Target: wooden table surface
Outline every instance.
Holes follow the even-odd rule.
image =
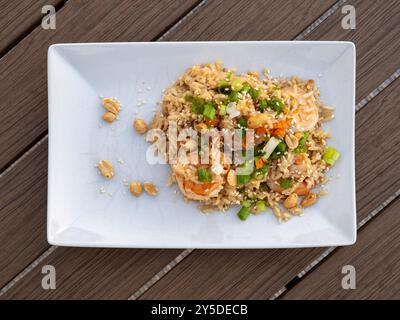
[[[400,298],[400,109],[400,4],[398,0],[242,0],[186,0],[136,1],[118,0],[30,0],[16,1],[0,0],[0,164],[0,299],[158,299],[319,299]],[[47,47],[53,43],[70,42],[137,41],[183,41],[188,40],[347,40],[355,43],[357,51],[356,130],[356,168],[358,239],[355,245],[347,247],[273,250],[206,250],[108,249],[72,248],[50,246],[46,240],[47,167]],[[57,290],[43,290],[42,285],[42,268],[45,264],[56,267]],[[43,29],[41,8],[46,4],[53,4],[56,10],[56,29]],[[356,271],[356,289],[344,290],[341,285],[344,265],[353,265]],[[354,6],[356,14],[356,29],[343,29],[341,22],[347,5]]]

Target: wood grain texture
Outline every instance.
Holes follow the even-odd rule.
[[[344,4],[354,6],[356,13],[356,30],[344,30],[341,25],[341,21],[345,14],[338,10],[324,23],[308,36],[305,38],[308,40],[332,40],[351,41],[355,43],[356,47],[357,59],[356,100],[358,101],[364,98],[379,84],[381,83],[400,66],[400,42],[397,37],[400,33],[400,3],[396,0],[379,1],[369,0],[349,0]]]
[[[38,255],[46,249],[48,245],[46,238],[46,209],[47,187],[47,143],[43,143],[32,151],[28,156],[22,159],[10,170],[2,175],[0,179],[0,282],[0,287],[3,286]]]
[[[184,282],[180,280],[178,288],[182,291],[180,296],[184,298],[192,297],[229,297],[240,298],[239,291],[243,292],[243,296],[259,298],[268,297],[268,293],[278,289],[293,277],[299,270],[319,254],[320,249],[308,249],[304,250],[276,250],[232,251],[234,250],[216,252],[203,250],[198,252],[207,255],[211,254],[205,261],[193,260],[202,264],[196,272],[191,274],[195,276],[200,272],[200,281],[186,283],[189,288],[185,288]],[[201,28],[208,25],[213,28],[211,34],[219,32],[222,40],[232,31],[239,40],[242,32],[247,32],[248,28],[257,28],[252,24],[246,24],[245,28],[240,24],[255,18],[253,14],[258,13],[251,6],[249,10],[242,4],[237,12],[242,18],[239,24],[236,18],[236,26],[231,25],[230,30],[223,27],[218,31],[218,20],[226,19],[227,9],[220,7],[219,11],[214,7],[209,8],[219,1],[211,1],[190,18],[186,20],[165,37],[169,41],[182,32],[187,35],[181,39],[192,40],[201,39],[203,33],[211,32]],[[44,262],[46,263],[52,259],[56,261],[70,260],[77,261],[77,264],[72,264],[67,268],[63,270],[65,278],[75,284],[88,277],[88,270],[101,270],[106,267],[101,260],[96,260],[92,263],[90,249],[86,254],[89,258],[82,258],[90,267],[90,269],[77,268],[76,265],[82,263],[75,259],[74,248],[67,252],[57,250]],[[271,26],[261,30],[260,38],[269,39],[276,37],[283,39],[289,39],[302,31],[297,28],[298,21],[296,17],[297,11],[292,13],[288,11],[278,18],[284,17],[282,28]],[[9,292],[9,296],[17,297],[28,296],[25,292],[29,292],[29,297],[50,297],[43,293],[39,282],[35,281],[30,282],[33,278],[28,277]],[[104,290],[112,291],[113,283],[105,280],[99,288],[92,283],[87,286],[83,286],[79,294],[86,297],[98,295],[104,297]],[[153,297],[170,297],[177,295],[177,291],[172,288],[170,296],[167,291],[171,287],[165,286],[158,287],[157,283],[155,291],[151,289],[148,293],[153,293]],[[185,279],[184,268],[179,267],[186,262],[188,258],[178,265],[178,274],[174,270],[163,279],[161,283],[170,278]],[[51,296],[64,297],[71,297],[73,289],[66,284],[55,291]],[[210,278],[214,280],[210,289],[211,295],[206,292],[207,288],[204,282],[204,277]],[[228,270],[226,264],[233,269],[236,278],[232,279],[229,275],[222,274],[222,270]],[[117,294],[119,296],[133,294],[127,288],[122,286]],[[191,26],[192,19],[197,19],[197,15],[203,15],[196,25]],[[385,174],[386,179],[389,175],[395,176],[394,172],[399,169],[396,167]],[[318,12],[312,4],[316,18],[324,11]],[[246,12],[249,12],[251,19],[246,19]],[[284,23],[290,25],[293,21],[291,27],[283,27]],[[271,14],[264,10],[266,18]],[[206,15],[202,14],[205,9],[209,10]],[[265,271],[271,267],[271,274]],[[373,181],[376,176],[372,176],[369,180]],[[218,258],[225,264],[219,264]],[[370,201],[371,207],[376,203]],[[173,282],[169,282],[169,286],[173,286]],[[196,291],[194,295],[189,289]],[[383,163],[385,165],[389,167],[389,163]],[[209,37],[218,37],[217,34]],[[282,268],[286,264],[288,268]],[[191,25],[189,30],[187,24]],[[260,285],[261,280],[265,282]],[[210,21],[209,25],[205,21]],[[369,109],[371,105],[364,109]],[[45,203],[45,199],[40,200]],[[121,270],[116,268],[116,272]],[[129,271],[125,270],[121,274]],[[310,12],[306,10],[302,12]]]
[[[3,115],[0,119],[0,170],[19,155],[47,130],[47,49],[49,45],[62,42],[145,41],[150,41],[162,33],[195,5],[197,0],[175,0],[153,1],[151,6],[147,0],[130,1],[126,0],[119,0],[111,1],[99,0],[85,1],[68,1],[57,14],[57,30],[43,30],[40,26],[19,43],[14,49],[3,57],[0,63],[0,91],[3,97],[0,102],[0,111]]]
[[[397,199],[378,216],[365,226],[359,234],[357,242],[354,246],[341,248],[336,251],[315,270],[308,275],[281,298],[286,299],[396,299],[400,298],[400,258],[400,219],[399,215],[400,209],[400,199]],[[356,273],[356,290],[343,290],[341,284],[344,275],[341,271],[344,265],[351,265],[355,267]]]
[[[291,40],[306,28],[336,2],[331,0],[327,1],[299,0],[284,1],[258,0],[249,1],[245,0],[234,1],[226,0],[214,0],[208,2],[197,14],[182,22],[179,27],[171,31],[168,35],[167,40],[172,41],[187,41],[191,40],[195,41],[248,40]]]
[[[305,15],[306,11],[310,15],[307,22],[310,23],[322,13],[325,7],[319,8],[313,6],[311,1],[308,1],[302,11]],[[282,33],[279,33],[283,36],[290,38],[294,34],[295,34],[294,30],[296,29],[296,13],[289,14],[290,8],[291,7],[287,7],[288,13],[284,19],[286,25],[291,25],[291,28],[285,29],[285,32],[291,32],[289,36]],[[63,259],[75,261],[72,257],[74,256],[74,249],[71,249],[71,251],[62,251],[57,249],[46,261],[47,264],[48,259],[54,259],[57,261],[62,261]],[[40,282],[32,282],[32,287],[28,290],[25,284],[25,282],[21,282],[21,288],[25,288],[21,292],[16,290],[16,295],[20,294],[24,295],[26,289],[31,293],[34,298],[37,290],[38,296],[41,296],[41,291]],[[78,282],[87,277],[87,269],[79,269],[79,272],[67,275],[72,278],[77,280]],[[63,290],[62,286],[57,292],[57,297],[70,297],[70,293],[67,289]],[[80,290],[80,294],[87,296],[97,293],[95,289],[87,286],[82,288],[88,291],[84,293]],[[96,268],[101,269],[105,268],[101,260],[96,260],[92,266],[92,268]],[[25,214],[26,216],[30,212],[26,212],[14,217],[14,219],[21,220],[17,223],[23,223]],[[32,260],[39,254],[39,251],[33,251],[31,252],[26,252],[27,256],[30,256]],[[249,19],[253,14],[254,10],[250,8],[251,10],[244,11],[242,15],[245,18],[247,13]],[[131,295],[134,291],[134,287],[133,287],[125,292],[120,292],[121,295],[125,294],[127,296]],[[41,205],[44,209],[46,206],[46,198],[44,195],[39,201]],[[191,15],[191,19],[195,17],[198,14],[202,12],[203,8],[197,11],[195,15]],[[160,261],[159,268],[162,269],[164,261],[160,256]],[[42,219],[45,219],[45,208],[40,214],[42,215]],[[223,7],[221,7],[219,12],[214,13],[222,15],[223,11]],[[17,270],[21,270],[21,266],[17,265],[13,267]],[[24,174],[29,177],[32,173],[28,171]],[[74,266],[70,265],[71,272],[76,269]],[[113,286],[113,282],[109,282],[110,289]],[[278,30],[273,30],[271,31],[277,35]],[[46,176],[46,172],[42,172],[44,179]],[[90,250],[88,250],[86,254],[90,257]],[[67,6],[65,6],[60,13],[66,10]],[[281,4],[284,6],[285,1],[281,1]],[[93,260],[90,258],[88,258],[88,263]],[[65,14],[66,18],[70,16],[70,14]],[[120,269],[116,268],[116,272],[120,272]],[[10,292],[11,293],[15,291],[14,287]],[[20,245],[16,241],[14,245]],[[310,17],[312,13],[315,17]],[[73,19],[78,20],[78,16]],[[19,283],[16,287],[20,288]],[[271,1],[271,2],[275,3],[278,1]],[[10,260],[14,257],[11,255]],[[45,228],[44,223],[42,228]],[[244,9],[242,5],[241,9]],[[237,27],[241,27],[238,24]],[[99,293],[100,296],[103,293]],[[84,11],[82,14],[86,13]],[[30,209],[26,209],[27,211]],[[144,37],[143,35],[140,36]]]
[[[326,249],[320,248],[314,249],[286,250],[238,250],[234,251],[208,250],[196,250],[142,296],[141,299],[181,299],[185,298],[200,299],[268,299],[293,278]],[[363,110],[357,114],[356,119],[357,128],[356,135],[356,175],[358,220],[360,220],[380,204],[400,187],[400,180],[398,179],[400,151],[398,147],[400,143],[400,136],[391,134],[395,132],[400,132],[400,125],[398,107],[400,99],[397,93],[399,89],[400,81],[399,79],[377,97]],[[382,137],[392,137],[383,143]]]
[[[0,148],[6,147],[0,153],[0,157],[3,164],[13,157],[13,150],[19,152],[32,139],[24,139],[35,131],[35,136],[48,127],[44,116],[47,112],[46,55],[48,45],[55,42],[67,41],[106,41],[151,40],[160,33],[196,2],[192,1],[165,1],[161,4],[156,3],[151,11],[147,8],[148,1],[118,1],[119,6],[112,5],[109,1],[74,1],[65,5],[57,14],[57,30],[44,30],[37,28],[12,51],[0,61],[0,92],[6,93],[0,107],[8,110],[6,115],[0,119],[1,126],[0,133],[1,139]],[[47,169],[47,138],[43,143],[30,150],[30,154],[10,168],[0,179],[0,256],[0,287],[16,275],[28,264],[49,247],[46,238]],[[16,137],[16,132],[21,135]]]
[[[44,5],[49,5],[58,6],[64,2],[61,0],[23,0],[16,1],[0,0],[0,57],[8,50],[12,48],[12,46],[18,43],[24,36],[41,23],[41,20],[44,15],[41,11]]]
[[[74,248],[59,247],[47,259],[31,272],[18,284],[18,290],[11,289],[7,294],[0,299],[85,299],[127,299],[130,293],[138,289],[150,278],[179,254],[180,250],[169,250],[121,249],[108,249]],[[43,265],[51,265],[55,267],[57,278],[57,290],[43,290],[41,284],[43,275],[41,271]]]

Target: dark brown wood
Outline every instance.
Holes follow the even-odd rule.
[[[357,101],[366,97],[370,92],[376,88],[377,83],[382,83],[393,71],[400,67],[400,56],[398,53],[400,49],[400,41],[397,40],[400,33],[400,6],[397,0],[380,1],[364,0],[349,0],[343,5],[353,5],[356,11],[356,30],[344,30],[340,22],[345,15],[341,10],[337,10],[329,19],[329,23],[324,23],[308,36],[306,40],[336,40],[351,41],[355,43],[357,54],[357,92],[356,90]]]
[[[308,11],[308,21],[305,22],[305,24],[310,23],[320,15],[323,11],[328,6],[330,2],[327,2],[327,6],[317,7],[312,5],[313,1],[309,1],[305,3],[305,5],[301,10],[304,14]],[[58,19],[60,19],[60,16],[69,21],[72,20],[78,23],[78,16],[71,18],[71,15],[79,15],[71,9],[78,9],[74,7],[69,9],[68,4],[59,12]],[[290,34],[286,35],[280,33],[287,38],[292,37],[295,33],[296,25],[293,20],[296,15],[293,11],[292,15],[285,16],[285,22],[283,24],[292,26],[291,28],[285,29],[285,33],[290,31]],[[42,226],[41,232],[43,233],[45,228],[45,216],[46,198],[43,194],[41,200],[34,199],[35,203],[39,201],[42,210],[36,214],[41,215],[40,221],[40,225]],[[56,250],[49,259],[54,257],[57,261],[64,259],[64,254],[69,254],[65,259],[75,261],[72,257],[74,253],[74,248],[69,251],[65,252],[60,250]],[[14,223],[20,224],[26,221],[25,216],[30,214],[29,209],[30,208],[26,208],[26,212],[22,212],[17,216],[12,216],[12,219],[18,220]],[[40,250],[36,250],[25,252],[26,256],[33,260],[35,258],[46,248],[41,247]],[[86,277],[87,269],[80,269],[80,272],[76,272],[73,276],[78,279],[82,279]],[[242,13],[242,17],[245,17],[247,13],[249,20],[254,13],[253,7],[250,7],[250,10],[245,11]],[[16,272],[21,271],[23,265],[15,264],[17,265],[13,265],[13,270]],[[21,179],[28,179],[33,173],[26,169],[25,174]],[[146,40],[145,36],[139,31],[132,37],[142,37],[142,39]],[[221,11],[214,13],[217,15],[221,15],[222,16],[224,12],[224,8],[220,6],[219,10]],[[57,294],[62,295],[68,296],[68,294],[60,289]],[[164,265],[164,261],[161,257],[159,266],[160,270]],[[14,69],[16,70],[23,69],[27,67],[25,64],[18,66],[19,69]],[[190,16],[193,17],[201,12],[205,8],[203,7],[199,10],[195,14]],[[84,15],[90,9],[82,8],[82,14]],[[143,24],[141,21],[136,21],[136,25],[131,28],[137,27],[138,29],[138,25]],[[11,252],[9,256],[7,261],[11,261],[14,257]],[[245,10],[243,4],[235,10]],[[101,269],[105,267],[100,263],[95,267]],[[124,294],[129,294],[133,293],[134,287],[131,287],[132,292],[128,291]],[[68,35],[64,35],[62,34],[57,37],[71,37]],[[284,8],[286,2],[281,0],[281,4]],[[46,172],[42,170],[42,174],[45,179],[46,176]],[[20,242],[16,241],[14,243],[15,246],[20,245]],[[78,35],[74,35],[74,37],[79,37],[78,29],[74,32],[78,33]],[[272,30],[273,34],[277,34],[278,30]],[[91,288],[85,286],[86,290],[91,291]],[[73,12],[63,13],[67,9]],[[112,28],[102,25],[107,30]],[[40,285],[40,283],[33,282],[33,285]],[[87,254],[90,258],[90,250],[88,250]],[[75,267],[71,266],[71,270],[75,270]],[[110,287],[113,286],[113,283],[109,282]],[[285,9],[290,11],[290,6]],[[126,31],[126,37],[128,37],[128,31]],[[40,286],[35,289],[41,290]],[[116,13],[110,13],[115,16]],[[93,259],[87,259],[88,262]],[[71,259],[67,258],[71,255]],[[91,293],[95,294],[95,290]],[[144,10],[139,8],[138,10]],[[113,35],[109,35],[110,38]],[[112,38],[108,39],[112,41]],[[42,38],[40,41],[44,41]],[[38,115],[34,117],[36,119]],[[275,3],[277,1],[272,1]],[[20,115],[22,115],[22,110]],[[26,201],[29,203],[29,200]],[[11,292],[14,290],[13,288]],[[28,62],[25,63],[28,64]],[[26,112],[26,110],[23,111]],[[3,227],[6,228],[6,226]],[[1,243],[0,246],[1,249]],[[57,256],[60,255],[60,257]]]
[[[206,299],[268,299],[291,280],[326,249],[316,249],[282,250],[249,250],[233,251],[209,250],[196,250],[142,296],[143,299]],[[356,142],[357,146],[356,162],[357,196],[358,219],[362,219],[377,207],[400,187],[400,180],[398,179],[400,151],[397,147],[400,143],[400,136],[391,134],[395,132],[400,132],[400,125],[398,107],[400,98],[397,93],[400,88],[400,80],[397,81],[384,91],[356,116],[357,126]],[[381,137],[391,137],[383,142]]]
[[[59,247],[42,263],[25,277],[21,283],[16,284],[17,290],[12,289],[0,299],[27,299],[31,298],[40,299],[55,299],[59,298],[66,299],[127,299],[132,291],[139,289],[143,284],[178,255],[180,250],[111,249],[69,248]],[[43,276],[41,272],[43,264],[55,266],[57,277],[56,290],[43,290],[41,283]]]
[[[173,270],[143,297],[175,297],[179,296],[183,298],[196,297],[229,297],[240,298],[243,291],[243,297],[265,298],[292,279],[294,275],[310,262],[320,253],[320,249],[308,249],[304,250],[290,250],[218,251],[196,251]],[[207,39],[234,39],[228,38],[228,34],[233,33],[237,39],[241,39],[242,34],[247,34],[249,39],[289,39],[303,31],[297,26],[304,21],[297,18],[297,14],[311,12],[309,19],[304,25],[308,25],[328,7],[332,4],[327,2],[326,7],[316,6],[311,1],[304,4],[308,9],[301,11],[301,8],[293,11],[292,3],[282,2],[281,9],[283,13],[277,16],[274,24],[269,25],[264,23],[262,28],[255,24],[245,22],[264,17],[247,2],[236,2],[228,8],[224,7],[217,1],[210,1],[184,21],[168,35],[165,39],[195,40],[200,39],[208,32]],[[61,266],[66,262],[70,261],[62,271],[61,280],[62,286],[52,293],[47,292],[43,293],[40,284],[40,267],[19,282],[16,286],[9,291],[5,297],[78,297],[73,292],[81,282],[89,278],[93,272],[107,268],[109,255],[113,257],[113,250],[73,249],[63,249],[59,248],[42,263],[54,262]],[[385,190],[378,183],[390,178],[392,188],[399,187],[395,179],[398,166],[393,166],[384,158],[373,158],[375,152],[370,145],[365,152],[364,147],[357,151],[357,164],[361,155],[363,160],[374,159],[362,163],[365,172],[368,177],[361,181],[362,185],[358,188],[358,192],[364,192],[362,196],[362,202],[358,201],[361,215],[365,215],[372,208],[385,198],[393,189]],[[102,39],[119,40],[129,38],[134,29],[140,35],[131,39],[147,39],[143,30],[147,30],[143,22],[137,23],[131,28],[118,19],[124,12],[110,12],[112,18],[118,22],[117,27],[113,24],[113,20],[105,16],[100,28],[95,22],[90,20],[83,29],[79,13],[69,11],[62,17],[70,22],[79,23],[77,28],[69,26],[66,30],[73,35],[58,35],[57,38],[78,39],[83,42],[98,37],[99,30],[114,30],[112,35],[101,35]],[[43,99],[39,101],[30,101],[35,90],[42,90],[40,86],[28,86],[31,93],[12,106],[24,109],[14,118],[10,117],[14,123],[21,123],[19,130],[24,129],[19,139],[23,136],[27,138],[14,148],[7,144],[4,149],[13,154],[17,154],[27,145],[28,141],[33,141],[46,127],[46,114],[42,111],[46,110],[46,102],[43,93],[39,93]],[[129,274],[132,270],[119,267],[115,264],[115,274],[120,272],[124,276],[128,275],[130,287],[126,287],[122,282],[118,282],[116,291],[111,273],[101,273],[104,277],[98,287],[94,281],[79,287],[79,296],[84,297],[107,297],[107,291],[110,297],[116,297],[129,296],[143,283],[152,277],[148,273],[140,280],[140,274]],[[369,115],[365,120],[365,125],[360,126],[359,115],[357,119],[357,127],[368,128],[365,133],[360,133],[365,141],[376,137],[377,128],[375,124],[375,119]],[[333,15],[316,30],[327,24],[333,25],[328,30],[333,35],[338,32],[334,27],[338,27],[342,30],[337,16]],[[154,261],[161,261],[153,264],[151,270],[153,274],[160,270],[169,256],[164,261],[164,253],[154,255]],[[32,71],[27,60],[7,72],[23,74]],[[120,259],[140,269],[141,264],[137,261],[138,257],[135,252],[132,256],[123,253]],[[380,60],[378,64],[373,64],[368,60],[357,69],[366,68],[372,73],[383,67],[384,61]],[[22,52],[30,45],[25,42],[21,51],[8,62],[7,68],[0,64],[0,72],[12,67],[10,62],[23,57]],[[31,41],[36,39],[38,43],[52,43],[53,40],[33,33]],[[386,96],[389,87],[383,93],[361,112],[361,115],[371,108],[382,97]],[[13,87],[10,81],[7,90],[17,90],[27,83],[27,78]],[[29,209],[23,209],[17,218],[10,212],[14,219],[22,219],[30,213]],[[391,133],[399,129],[390,122],[384,134]],[[34,69],[42,84],[46,82],[42,71]],[[227,269],[227,264],[233,271],[235,278],[220,272]],[[47,200],[43,197],[39,200],[34,200],[33,204],[44,206]],[[28,169],[18,181],[25,181],[32,173]],[[230,24],[235,13],[241,16],[240,24],[236,18],[234,24]],[[43,52],[34,54],[34,61],[43,62],[40,57]],[[258,10],[267,18],[271,18],[268,10]],[[358,29],[351,32],[369,32],[358,24]],[[95,17],[100,20],[103,11],[96,10]],[[388,116],[389,121],[397,118],[391,110]],[[381,164],[379,172],[371,170],[377,163]],[[377,191],[373,195],[371,200],[366,198],[372,189]],[[185,266],[193,267],[191,273],[185,273]],[[214,280],[208,289],[206,284],[209,277]],[[106,262],[96,259],[97,255],[105,257]],[[371,2],[370,6],[379,11],[378,5]],[[174,283],[171,279],[178,280],[177,290],[174,289]],[[16,264],[15,270],[21,270],[23,264]],[[395,145],[390,142],[386,147],[395,149]],[[28,114],[37,108],[38,113],[31,115]],[[201,254],[195,260],[191,260],[193,255]],[[1,134],[2,138],[9,132],[5,130]],[[277,0],[265,5],[274,6]],[[392,27],[391,22],[383,26],[388,28]],[[224,28],[224,21],[229,23],[228,27]],[[10,262],[16,257],[11,253]],[[14,246],[21,246],[21,242],[16,242]],[[201,281],[192,282],[198,276]],[[143,13],[144,7],[136,9]],[[396,69],[388,71],[387,77]],[[266,2],[256,4],[258,8]],[[87,8],[80,8],[83,12],[87,12]],[[378,77],[375,86],[381,82]],[[14,128],[12,134],[19,134]],[[79,267],[87,264],[87,269]],[[363,50],[367,50],[371,47],[365,46]],[[356,141],[360,140],[358,131]],[[184,279],[190,279],[185,285]],[[22,119],[28,115],[29,120]],[[122,34],[114,35],[121,30]],[[81,35],[87,31],[89,35]],[[14,77],[14,81],[18,81],[18,77]],[[0,103],[0,111],[4,105]],[[41,50],[36,46],[32,45],[37,50]],[[70,280],[73,285],[67,285]],[[171,289],[171,295],[166,291]],[[92,27],[97,31],[91,32]],[[0,155],[4,152],[0,148]],[[38,250],[36,257],[42,250]],[[44,216],[45,210],[40,213]],[[224,262],[219,264],[218,259]],[[2,209],[0,219],[3,217]],[[196,270],[198,264],[202,265]],[[28,108],[23,104],[28,103]],[[92,256],[92,251],[97,253]],[[379,6],[385,6],[380,2]],[[371,129],[375,135],[371,135]],[[42,172],[43,177],[47,174]],[[16,143],[17,139],[11,142]],[[0,156],[0,165],[2,160]]]
[[[147,10],[148,1],[120,1],[116,2],[82,1],[73,1],[64,6],[57,14],[57,30],[36,29],[0,61],[0,91],[5,94],[0,108],[8,109],[7,114],[0,121],[1,148],[9,144],[0,154],[3,164],[13,157],[32,141],[24,135],[35,132],[36,135],[46,130],[47,124],[44,115],[47,111],[46,56],[47,46],[52,43],[73,41],[106,41],[151,40],[155,37],[194,5],[196,1],[165,1],[154,5],[151,11]],[[22,161],[15,163],[0,179],[1,196],[0,201],[0,288],[4,285],[23,269],[27,265],[48,248],[46,237],[47,169],[47,138],[41,145],[33,147]],[[16,138],[15,133],[26,130],[29,125],[28,131]],[[14,144],[20,144],[17,148]]]
[[[0,287],[4,286],[7,282],[17,274],[37,256],[47,248],[48,244],[46,238],[46,209],[47,187],[47,141],[34,149],[28,156],[22,159],[10,170],[2,175],[0,179],[0,282]]]
[[[18,1],[0,0],[0,57],[9,50],[25,36],[31,32],[33,28],[37,27],[41,22],[42,17],[44,16],[41,11],[43,6],[48,5],[58,6],[64,2],[61,0],[28,0]]]
[[[396,299],[400,298],[400,275],[398,271],[400,267],[400,220],[399,216],[400,208],[400,199],[397,199],[378,216],[365,226],[359,234],[357,242],[354,246],[339,249],[335,252],[314,271],[308,274],[304,279],[283,295],[282,299]],[[354,266],[356,273],[356,290],[343,290],[341,283],[343,278],[342,269],[346,265]]]
[[[47,49],[50,44],[64,42],[151,41],[169,27],[196,4],[198,0],[180,1],[173,0],[155,1],[150,6],[147,0],[132,1],[124,0],[106,1],[96,0],[86,1],[68,1],[57,14],[57,30],[44,30],[39,26],[8,53],[2,59],[0,65],[0,91],[3,97],[0,102],[0,111],[3,115],[0,119],[0,171],[15,159],[35,141],[47,131]]]

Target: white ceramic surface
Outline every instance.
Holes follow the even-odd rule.
[[[50,244],[70,246],[166,248],[279,248],[348,245],[356,241],[356,228],[354,148],[355,80],[355,46],[348,42],[268,42],[101,43],[85,44],[57,44],[50,47],[48,53],[49,123],[48,234]],[[293,76],[315,79],[320,88],[323,101],[336,108],[335,120],[325,126],[334,136],[328,143],[341,151],[341,157],[329,174],[333,178],[327,185],[330,195],[321,198],[316,205],[306,209],[303,217],[295,217],[287,223],[279,224],[270,211],[257,216],[252,216],[244,223],[236,217],[237,207],[227,213],[200,214],[194,203],[185,203],[173,188],[165,186],[169,170],[167,165],[148,165],[144,155],[148,144],[132,128],[132,119],[137,116],[150,120],[164,89],[191,65],[210,62],[220,58],[226,67],[236,67],[239,72],[269,68],[272,75]],[[152,180],[159,186],[160,191],[156,199],[144,194],[138,198],[131,197],[123,179]],[[99,99],[100,95],[117,97],[122,103],[120,119],[112,124],[103,123],[101,117],[103,110]],[[114,179],[106,181],[94,166],[100,159],[109,159],[114,165],[116,173]],[[137,107],[139,99],[147,100],[143,106]],[[106,193],[99,192],[101,187],[105,187]]]

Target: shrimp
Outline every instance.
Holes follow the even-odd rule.
[[[176,179],[179,188],[185,197],[192,200],[205,201],[210,199],[210,198],[218,196],[219,192],[223,189],[223,183],[224,179],[220,175],[214,174],[213,177],[213,181],[209,182],[202,182],[198,181],[197,175],[196,170],[197,172],[196,166],[190,165],[186,166],[178,164],[173,166],[173,169]]]
[[[313,130],[319,119],[319,112],[318,108],[315,104],[309,105],[303,105],[299,104],[299,105],[291,110],[291,115],[293,119],[291,129],[296,132],[297,131],[301,131],[301,132]]]

